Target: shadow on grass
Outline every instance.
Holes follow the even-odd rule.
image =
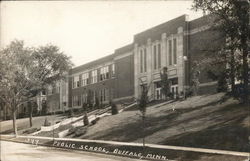
[[[0,132],[0,134],[14,134],[14,131],[12,127],[11,129],[10,129]],[[22,127],[17,127],[17,131],[23,130],[25,127],[26,126],[20,126]]]
[[[151,107],[158,108],[162,106],[164,106],[171,103],[176,102],[176,100],[168,100],[170,101],[162,100],[153,100],[155,101],[151,101],[151,102],[147,104],[147,108],[153,108]],[[136,104],[124,110],[125,111],[138,111],[139,109],[138,105]],[[163,105],[156,106],[154,105],[161,104],[162,103],[166,103]]]
[[[226,106],[220,107],[218,105],[214,111],[209,113],[202,113],[202,112],[198,115],[177,121],[176,119],[182,115],[182,114],[186,114],[195,110],[198,110],[206,106],[210,106],[220,104],[220,101],[215,101],[206,105],[198,106],[193,108],[177,109],[174,111],[170,110],[166,111],[166,115],[155,117],[151,115],[146,117],[145,125],[146,129],[143,131],[141,118],[138,118],[135,122],[129,123],[119,127],[104,131],[103,134],[98,135],[91,137],[94,139],[106,140],[121,141],[131,142],[151,135],[158,131],[165,130],[172,127],[179,126],[182,124],[187,124],[190,122],[205,118],[214,120],[214,124],[208,128],[195,132],[189,132],[184,129],[183,134],[167,138],[168,137],[159,144],[185,146],[204,148],[209,148],[229,150],[240,151],[249,151],[248,136],[249,134],[248,129],[242,126],[241,123],[248,115],[246,111],[245,107],[239,104],[231,104]],[[83,135],[81,138],[85,138]]]
[[[249,152],[250,148],[250,145],[248,140],[249,132],[248,128],[244,127],[240,125],[242,121],[243,120],[249,115],[245,114],[240,118],[234,118],[225,122],[224,123],[215,125],[201,131],[195,132],[190,132],[168,138],[164,141],[161,143],[167,145],[184,146],[188,147],[207,148],[212,149],[229,150],[236,151]]]
[[[158,131],[163,130],[172,126],[179,124],[181,122],[175,122],[174,120],[182,114],[182,113],[187,112],[194,110],[196,110],[196,108],[192,108],[194,109],[180,109],[173,111],[168,109],[169,113],[168,114],[161,116],[155,117],[151,116],[147,116],[145,120],[145,127],[146,127],[143,132],[142,121],[142,119],[138,117],[137,121],[130,123],[126,124],[126,125],[111,129],[112,130],[108,130],[102,135],[98,135],[100,136],[93,137],[93,139],[108,140],[121,141],[125,141],[129,142],[145,137],[149,136]],[[189,120],[188,121],[197,119],[198,118],[193,118]],[[88,137],[81,136],[81,138],[86,138]],[[187,121],[188,120],[184,120],[183,122]]]
[[[231,98],[233,97],[226,95],[225,95],[221,97],[221,99],[213,101],[203,105],[198,106],[194,107],[198,109],[201,108],[208,106],[213,106],[224,103],[225,102]],[[207,95],[203,96],[205,97],[209,96]]]

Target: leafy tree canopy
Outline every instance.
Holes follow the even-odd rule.
[[[66,56],[63,52],[61,52],[57,46],[51,45],[41,46],[37,48],[33,48],[25,47],[23,41],[16,40],[11,42],[8,46],[0,50],[0,88],[1,98],[4,102],[8,103],[10,107],[16,107],[24,102],[28,99],[36,95],[48,85],[52,84],[61,79],[65,76],[65,72],[72,66],[72,62],[70,61],[70,57]]]

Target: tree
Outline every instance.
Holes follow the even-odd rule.
[[[248,71],[249,65],[249,59],[248,55],[249,45],[249,40],[250,36],[249,31],[250,27],[249,22],[249,15],[250,11],[249,6],[249,0],[194,0],[193,7],[196,10],[202,10],[217,17],[216,21],[217,28],[226,35],[227,39],[229,39],[231,43],[227,44],[230,48],[230,52],[224,54],[229,55],[230,59],[229,63],[231,70],[231,74],[230,74],[232,86],[234,89],[234,81],[236,72],[240,71],[235,70],[235,63],[236,65],[235,56],[235,51],[240,51],[240,62],[239,66],[241,66],[242,70],[237,74],[242,76],[241,77],[244,84],[243,100],[246,104],[248,101],[248,93],[249,75]]]
[[[89,90],[88,89],[87,98],[87,104],[90,109],[93,105],[93,91]]]
[[[87,111],[87,107],[85,103],[83,103],[82,106],[84,112],[83,121],[84,126],[85,125],[89,125],[89,121]]]
[[[167,96],[168,98],[171,92],[170,91],[170,80],[168,78],[168,73],[167,75],[168,69],[169,68],[165,67],[163,68],[163,72],[160,73],[161,79],[161,83],[163,94],[164,92],[165,99],[167,99]]]
[[[95,95],[95,107],[98,108],[100,107],[100,103],[99,99],[97,95],[97,92]]]
[[[12,112],[13,116],[13,126],[14,132],[17,136],[16,115],[17,109],[23,104],[28,102],[31,98],[35,96],[44,89],[47,85],[52,84],[57,81],[64,78],[64,72],[68,70],[72,65],[70,58],[61,52],[60,52],[58,47],[51,45],[41,46],[37,48],[32,48],[24,47],[24,42],[16,40],[11,42],[11,44],[0,50],[0,94],[1,92],[0,98]],[[31,112],[34,110],[30,110]],[[32,123],[32,116],[31,121]]]
[[[42,112],[41,110],[42,115],[43,115],[47,114],[48,110],[48,108],[46,100],[42,100],[42,106],[41,104],[42,108]]]
[[[198,93],[200,81],[199,80],[200,71],[199,68],[199,64],[196,62],[195,61],[192,67],[192,73],[191,71],[192,75],[191,82],[192,89],[192,93],[196,96]]]
[[[228,74],[226,71],[224,71],[221,73],[220,74],[218,78],[218,84],[217,91],[220,92],[226,92],[228,88],[227,84],[227,80]]]
[[[144,135],[145,126],[146,110],[147,104],[149,100],[148,97],[148,92],[152,82],[149,85],[148,87],[146,84],[143,84],[141,87],[141,95],[138,101],[139,111],[141,112],[142,116],[142,123],[143,133]],[[145,138],[143,135],[143,147],[145,147]],[[143,83],[142,79],[141,82]]]
[[[28,101],[27,104],[29,112],[29,117],[30,127],[32,127],[32,117],[33,111],[32,102],[30,101]]]
[[[118,111],[117,106],[111,99],[110,103],[111,107],[111,111],[112,115],[114,115],[118,114]]]

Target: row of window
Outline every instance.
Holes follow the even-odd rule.
[[[177,42],[176,38],[173,39],[173,43],[172,45],[172,40],[169,40],[168,43],[168,49],[169,49],[168,53],[169,59],[168,57],[169,63],[169,65],[177,64]]]
[[[75,88],[88,85],[89,84],[97,83],[98,81],[98,69],[99,71],[99,81],[103,81],[110,78],[115,76],[115,64],[112,64],[111,67],[111,71],[109,71],[109,66],[101,67],[103,68],[92,70],[89,74],[89,72],[81,74],[77,76],[74,76],[72,82],[72,87]]]
[[[170,40],[167,41],[168,55],[168,64],[171,65],[177,64],[177,40],[175,37],[174,39]],[[161,57],[162,50],[161,45],[160,43],[156,43],[152,45],[153,59],[153,69],[155,70],[161,68],[161,61],[162,55]],[[140,48],[139,52],[140,68],[140,73],[148,72],[147,71],[147,51],[145,47],[144,48]]]
[[[97,99],[99,99],[100,103],[107,101],[112,97],[112,90],[108,89],[104,89],[106,88],[102,89],[98,91],[84,92],[80,95],[76,95],[72,96],[72,105],[75,106],[80,106],[85,103],[87,104],[87,103],[91,102],[92,104],[96,104]]]

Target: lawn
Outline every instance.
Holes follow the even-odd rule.
[[[88,139],[107,140],[127,142],[142,142],[142,138],[145,137],[147,143],[193,147],[227,150],[248,152],[250,148],[249,141],[249,134],[250,122],[249,107],[241,105],[238,101],[225,95],[224,92],[212,95],[206,95],[191,97],[184,101],[153,103],[148,106],[147,109],[145,125],[145,129],[142,128],[142,122],[141,115],[136,106],[133,106],[116,115],[106,116],[102,118],[95,124],[88,126],[87,131],[84,135],[79,136],[76,138]],[[1,133],[6,133],[12,131],[12,121],[1,122]],[[19,129],[29,128],[29,121],[27,117],[26,119],[19,119],[17,122]],[[35,117],[33,120],[34,127],[40,128],[40,127],[44,122],[45,117]],[[49,122],[57,122],[66,118],[65,116],[59,115],[48,116]],[[56,136],[61,131],[72,128],[70,123],[54,130]],[[52,136],[53,132],[44,132],[37,134],[41,136]],[[72,137],[75,135],[70,135],[66,137]],[[21,129],[18,133],[22,133]]]
[[[145,128],[143,131],[140,112],[134,108],[123,112],[117,115],[104,117],[96,124],[89,127],[87,133],[79,138],[88,139],[111,140],[115,141],[136,142],[142,142],[142,137],[146,137],[146,143],[184,146],[230,150],[248,152],[250,147],[248,143],[249,130],[249,108],[238,103],[238,101],[231,98],[227,98],[223,93],[218,93],[220,94],[198,96],[190,98],[184,101],[179,101],[162,105],[154,105],[147,108],[147,112]]]
[[[55,124],[57,122],[62,120],[66,118],[66,116],[60,115],[50,115],[46,116],[43,116],[33,117],[33,124],[32,128],[37,128],[39,129],[44,123],[46,117],[51,124]],[[11,120],[7,120],[5,121],[1,121],[0,124],[0,133],[3,134],[13,134],[13,121]],[[24,130],[26,130],[30,128],[29,122],[29,118],[24,118],[20,119],[17,119],[17,122],[18,134],[22,134]]]

